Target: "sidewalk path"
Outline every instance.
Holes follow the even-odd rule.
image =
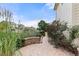
[[[45,36],[44,38],[43,36],[42,43],[38,44],[34,44],[30,45],[27,46],[22,48],[19,50],[23,56],[72,56],[74,55],[62,49],[57,49],[52,46],[54,45],[50,45],[48,42],[48,37]]]

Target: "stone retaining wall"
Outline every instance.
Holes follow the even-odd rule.
[[[28,38],[23,38],[25,39],[24,46],[30,45],[33,44],[41,43],[41,38],[39,37],[30,37]]]

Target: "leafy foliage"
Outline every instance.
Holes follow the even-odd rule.
[[[79,47],[79,43],[78,45],[79,39],[79,25],[74,25],[76,26],[71,26],[73,27],[69,29],[70,35],[70,41],[74,48],[75,46],[76,48]]]
[[[47,31],[48,23],[44,22],[46,21],[41,20],[38,24],[38,27],[40,28],[37,28],[39,31],[41,35],[45,35],[45,31]]]
[[[13,55],[16,50],[16,45],[17,37],[16,33],[11,32],[5,33],[7,32],[0,32],[0,55],[9,56],[9,55]]]
[[[39,37],[40,36],[38,30],[32,27],[25,27],[23,31],[18,34],[19,38],[18,36],[17,45],[17,47],[18,49],[24,46],[25,45],[23,45],[25,40],[24,39],[24,38],[31,37],[37,37],[38,36]]]
[[[36,36],[34,37],[39,36],[39,34],[38,30],[32,27],[27,27],[22,31],[21,36],[21,37],[26,38],[27,37],[31,37]]]
[[[53,23],[48,26],[48,36],[52,38],[49,42],[52,44],[56,45],[54,46],[58,48],[59,47],[61,47],[67,50],[68,51],[69,51],[75,54],[75,55],[79,55],[78,54],[77,48],[73,48],[73,46],[72,46],[70,41],[67,40],[63,33],[63,30],[64,32],[67,28],[66,23],[61,23],[61,22],[57,20],[56,19]]]
[[[70,39],[71,41],[74,40],[74,39],[79,37],[79,25],[77,25],[73,26],[70,30]]]
[[[9,56],[14,54],[16,50],[16,44],[17,42],[16,43],[17,39],[17,34],[16,33],[11,31],[11,22],[12,18],[11,20],[12,16],[12,13],[8,10],[4,9],[0,9],[0,17],[2,17],[5,21],[0,22],[0,55],[5,56]]]
[[[63,36],[63,31],[65,31],[67,27],[66,24],[61,24],[60,21],[54,21],[53,23],[48,26],[48,33],[49,37],[53,38],[52,39],[51,43],[53,43],[57,44],[58,46],[58,44],[62,39],[65,40],[66,39],[64,35]],[[53,41],[54,42],[52,42],[52,41]]]
[[[13,22],[12,23],[13,18],[12,15],[13,17],[12,12],[11,12],[8,10],[3,8],[1,9],[0,7],[0,15],[1,19],[4,19],[4,21],[0,22],[0,55],[6,56],[13,55],[17,49],[21,48],[22,46],[23,48],[23,42],[25,41],[22,39],[27,37],[34,36],[39,36],[39,32],[34,28],[30,28],[26,27],[25,26],[21,24],[17,24]]]

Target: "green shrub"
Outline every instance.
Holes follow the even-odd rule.
[[[60,21],[54,21],[53,23],[48,26],[48,36],[52,38],[51,41],[51,43],[54,43],[55,45],[59,45],[58,44],[61,40],[65,40],[66,39],[64,35],[63,34],[63,30],[64,32],[67,28],[66,24],[61,24]]]
[[[5,33],[7,32],[0,32],[0,55],[9,56],[9,55],[13,55],[15,53],[16,49],[16,43],[17,37],[16,33],[11,32]]]
[[[18,37],[16,43],[16,50],[17,50],[23,47],[24,45],[24,41],[26,40],[22,39],[24,38]]]
[[[40,36],[45,36],[45,32],[47,31],[48,23],[47,23],[43,20],[41,20],[38,24],[38,26],[37,30],[39,30]]]
[[[36,36],[34,37],[39,36],[40,36],[40,35],[37,29],[33,28],[29,28],[27,31],[27,29],[21,32],[21,37],[24,38]]]
[[[73,26],[70,30],[69,28],[70,34],[70,39],[71,41],[74,40],[74,39],[79,37],[79,25],[77,25]]]
[[[79,25],[74,25],[76,26],[71,26],[73,27],[69,29],[70,35],[70,41],[74,48],[75,46],[77,48],[78,47],[78,43],[79,33]]]
[[[39,37],[40,36],[38,31],[36,29],[32,28],[28,28],[22,31],[23,32],[18,33],[17,45],[17,49],[18,49],[24,46],[25,45],[23,45],[25,40],[24,39],[24,38],[31,37]]]
[[[78,53],[77,48],[76,48],[72,46],[70,41],[67,40],[63,33],[63,30],[64,32],[67,28],[67,27],[66,23],[61,23],[61,22],[57,20],[56,19],[53,23],[48,26],[48,36],[52,38],[49,42],[54,45],[56,45],[54,46],[58,48],[59,47],[63,48],[68,51],[74,53],[72,54],[78,55]]]

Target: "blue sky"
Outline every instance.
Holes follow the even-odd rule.
[[[13,12],[13,16],[15,20],[14,20],[17,24],[20,19],[21,23],[25,25],[26,26],[30,26],[37,27],[37,23],[41,20],[44,20],[49,23],[50,22],[52,22],[55,18],[55,11],[53,10],[54,6],[54,4],[44,3],[12,3],[14,4],[10,3],[5,3],[7,4],[0,4],[0,6],[9,10]]]

